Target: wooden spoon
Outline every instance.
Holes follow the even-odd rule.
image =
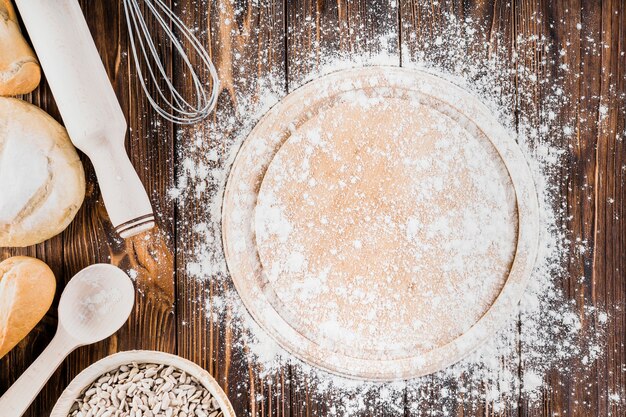
[[[70,280],[61,296],[58,313],[59,319],[58,328],[54,338],[44,351],[0,399],[0,408],[4,417],[19,417],[25,412],[53,373],[67,356],[78,347],[98,342],[112,335],[126,322],[134,304],[134,287],[128,276],[117,267],[107,264],[96,264],[83,269]]]

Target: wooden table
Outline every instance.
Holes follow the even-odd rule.
[[[272,73],[281,81],[274,89],[282,96],[318,67],[322,55],[332,51],[363,57],[366,64],[380,51],[390,54],[398,65],[412,63],[435,40],[447,13],[461,19],[471,18],[483,25],[490,52],[519,57],[508,62],[513,70],[522,65],[533,70],[529,81],[512,73],[513,85],[532,93],[534,100],[520,99],[514,112],[542,117],[542,98],[552,82],[561,79],[572,102],[555,117],[576,129],[569,142],[558,144],[567,151],[558,205],[566,211],[572,254],[562,286],[580,312],[585,304],[605,308],[610,317],[602,343],[606,353],[590,369],[564,374],[554,371],[548,376],[550,387],[534,405],[521,396],[503,412],[494,412],[489,401],[474,409],[464,409],[462,403],[447,405],[458,416],[625,416],[626,362],[625,340],[626,252],[626,206],[624,184],[626,172],[625,126],[626,60],[626,3],[622,0],[408,1],[327,1],[321,0],[209,1],[178,0],[174,7],[190,25],[198,25],[217,65],[222,83],[218,117],[234,117],[233,128],[210,137],[231,138],[248,115],[234,113],[237,94],[255,98],[259,92],[258,80]],[[155,349],[179,354],[209,369],[226,390],[239,416],[325,416],[334,399],[332,392],[323,397],[307,389],[307,379],[291,366],[272,379],[261,378],[254,364],[249,363],[231,345],[236,336],[227,321],[207,319],[198,300],[217,296],[225,289],[213,279],[201,283],[187,276],[185,268],[189,253],[198,245],[191,231],[202,201],[179,208],[167,195],[181,166],[176,149],[189,139],[191,130],[160,122],[141,92],[128,51],[128,40],[120,1],[82,0],[83,9],[132,130],[126,142],[130,156],[149,192],[158,216],[158,225],[149,238],[117,239],[107,218],[91,163],[83,157],[88,181],[85,204],[66,232],[40,245],[22,249],[0,248],[0,260],[17,254],[35,256],[48,262],[58,277],[58,294],[71,276],[82,268],[97,262],[109,262],[138,272],[136,305],[128,324],[107,341],[75,351],[53,377],[26,415],[45,416],[69,381],[89,364],[109,354],[126,349]],[[15,380],[50,341],[56,327],[57,312],[54,308],[20,345],[0,361],[0,394]],[[34,93],[26,98],[61,120],[45,80]],[[536,42],[519,43],[518,35],[545,37],[554,47],[548,50]],[[440,401],[422,405],[421,412],[444,409]],[[595,320],[584,320],[583,335],[596,331]],[[171,70],[176,75],[181,61],[170,59]],[[372,415],[395,414],[375,407]],[[540,135],[537,143],[554,141],[550,136]],[[620,394],[622,401],[610,401],[609,394]],[[216,150],[222,149],[221,139],[213,139]],[[577,250],[581,241],[589,248],[583,252]],[[600,106],[607,110],[606,117],[600,118]],[[407,392],[405,396],[408,402],[415,393]],[[408,406],[405,415],[416,415]],[[525,364],[520,358],[520,373]]]

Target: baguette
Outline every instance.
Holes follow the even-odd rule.
[[[10,96],[29,93],[37,87],[40,81],[41,75],[41,70],[37,59],[33,51],[24,38],[21,33],[16,15],[10,0],[0,0],[0,96]]]
[[[42,318],[51,306],[55,294],[56,282],[54,275],[48,265],[38,259],[22,256],[15,256],[0,262],[0,359],[6,354],[28,334]]]

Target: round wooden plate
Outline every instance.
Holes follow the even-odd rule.
[[[436,76],[419,71],[387,67],[374,67],[342,71],[320,78],[291,93],[261,119],[241,147],[233,165],[223,199],[223,240],[227,262],[236,287],[252,317],[284,348],[309,363],[344,376],[370,380],[398,380],[428,374],[456,362],[491,336],[515,310],[535,261],[538,237],[538,204],[531,173],[518,146],[483,104],[468,92]]]

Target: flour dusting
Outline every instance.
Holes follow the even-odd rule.
[[[240,151],[230,177],[224,200],[224,240],[229,270],[244,303],[264,328],[280,337],[280,326],[289,326],[302,337],[280,338],[282,345],[321,366],[353,376],[389,379],[418,375],[454,360],[460,351],[473,349],[473,343],[459,340],[471,330],[480,340],[486,335],[491,313],[487,314],[497,297],[504,300],[516,284],[523,287],[519,272],[512,273],[518,278],[507,280],[514,258],[519,271],[535,246],[528,243],[538,231],[527,224],[518,231],[518,207],[525,219],[534,218],[522,182],[530,183],[527,167],[519,166],[514,186],[501,155],[513,166],[525,164],[522,158],[514,159],[509,138],[505,144],[485,121],[490,115],[484,111],[462,116],[443,93],[457,88],[426,73],[389,67],[377,67],[338,72],[310,83],[272,110],[257,126]],[[244,267],[244,263],[259,256],[260,266]],[[256,158],[262,142],[268,143],[262,158]],[[263,312],[275,309],[285,322]],[[451,97],[458,106],[465,92]],[[298,120],[283,131],[277,127]],[[357,367],[355,358],[369,363]],[[516,245],[521,234],[527,241]],[[286,111],[291,119],[282,123]],[[256,227],[247,227],[252,218]],[[516,192],[522,197],[517,205]]]
[[[383,409],[393,414],[432,415],[453,415],[460,406],[467,410],[477,410],[485,405],[494,412],[517,406],[518,397],[531,404],[545,396],[551,372],[566,374],[577,367],[591,367],[602,354],[602,328],[611,318],[605,312],[590,306],[581,307],[562,292],[562,281],[568,279],[566,265],[574,258],[588,250],[587,243],[567,230],[568,210],[563,205],[563,175],[567,175],[568,143],[580,127],[558,116],[570,103],[564,92],[561,78],[538,81],[532,68],[525,67],[516,50],[511,58],[503,51],[492,51],[483,27],[468,18],[465,22],[446,15],[431,44],[421,44],[417,51],[402,50],[403,65],[428,71],[453,82],[476,94],[516,139],[530,164],[540,201],[541,232],[538,260],[515,317],[490,340],[460,362],[430,376],[394,383],[368,383],[341,378],[309,366],[283,350],[250,317],[233,286],[225,263],[221,240],[221,203],[229,169],[240,146],[259,118],[284,96],[284,75],[269,75],[258,80],[258,92],[236,91],[237,111],[218,110],[210,128],[185,133],[186,147],[179,150],[183,166],[171,195],[183,207],[192,200],[202,208],[205,220],[194,225],[194,261],[186,265],[188,274],[200,280],[217,280],[223,291],[206,302],[206,314],[229,323],[236,328],[235,351],[246,358],[254,369],[259,369],[266,384],[287,384],[326,407],[327,415],[347,415]],[[374,64],[398,65],[398,57],[386,55],[348,56],[328,52],[316,69],[289,83],[291,90],[308,80],[345,68]],[[276,238],[277,245],[288,240],[295,226],[288,222],[269,194],[264,226],[266,232]],[[402,227],[403,237],[415,239],[425,227],[436,228],[436,224],[424,225],[418,217],[408,216]],[[520,50],[526,47],[547,50],[561,47],[543,39],[520,37],[515,41]],[[287,257],[286,270],[300,272],[307,261],[296,249]],[[357,238],[343,243],[361,251],[371,243]],[[431,169],[432,160],[407,160],[418,169]],[[317,180],[301,173],[302,188],[318,186]],[[323,147],[323,137],[312,130],[306,140]],[[624,404],[624,393],[615,392],[607,400],[613,404]],[[303,281],[298,284],[306,296],[318,288]],[[277,376],[287,364],[292,370],[283,382]],[[331,335],[337,328],[328,321],[321,330]],[[594,332],[585,331],[584,322],[595,321]],[[318,227],[332,223],[332,219],[320,217]],[[437,414],[432,414],[428,404],[438,403]],[[356,103],[364,98],[355,96],[350,99]],[[435,182],[428,187],[442,187]],[[383,43],[395,37],[392,33]]]

